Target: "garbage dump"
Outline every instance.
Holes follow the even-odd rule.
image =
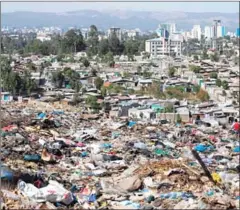
[[[207,128],[191,124],[153,123],[143,120],[129,121],[117,119],[110,119],[103,116],[93,117],[82,116],[82,114],[69,110],[35,110],[31,107],[22,108],[14,104],[15,108],[19,110],[17,114],[8,113],[4,110],[5,117],[2,121],[1,134],[2,138],[1,157],[2,161],[1,170],[2,187],[1,196],[1,205],[7,209],[54,209],[61,208],[84,209],[181,209],[234,209],[239,208],[239,176],[240,170],[239,159],[240,149],[238,139],[236,135],[221,127]]]

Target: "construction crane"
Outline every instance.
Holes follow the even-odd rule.
[[[217,47],[217,28],[219,23],[221,23],[221,20],[215,20],[213,21],[214,23],[213,38],[213,47],[211,48],[216,49]]]

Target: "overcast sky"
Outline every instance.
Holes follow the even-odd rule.
[[[85,9],[98,10],[106,10],[113,9],[128,10],[151,11],[173,11],[196,12],[215,12],[234,13],[239,12],[239,2],[109,2],[74,2],[44,2],[46,3],[40,2],[2,2],[2,12],[26,11],[39,12],[61,12],[81,10]]]

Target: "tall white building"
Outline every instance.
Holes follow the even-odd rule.
[[[191,32],[187,31],[183,32],[182,31],[182,35],[184,39],[185,41],[186,39],[186,41],[192,37]]]
[[[169,33],[170,35],[174,33],[176,33],[176,24],[174,23],[170,23],[169,26]]]
[[[213,27],[211,26],[205,26],[204,31],[204,35],[207,40],[211,40],[209,39],[213,38]]]
[[[139,36],[139,32],[136,30],[128,30],[127,33],[128,38],[133,38],[134,39]]]
[[[194,25],[192,31],[191,30],[192,38],[194,38],[200,40],[201,38],[201,29],[200,25]]]
[[[50,41],[51,40],[51,36],[48,35],[50,34],[44,33],[40,32],[42,33],[38,33],[36,39],[37,39],[43,42],[44,41]]]
[[[120,28],[113,27],[109,29],[108,30],[108,37],[109,37],[114,33],[115,33],[119,40],[120,41],[122,41],[122,32]]]
[[[172,33],[176,33],[176,24],[174,23],[167,23],[163,24],[160,24],[158,28],[160,29],[164,29],[168,31],[169,35],[174,34]]]
[[[226,34],[226,30],[224,26],[218,25],[217,28],[217,37],[219,38],[220,37],[224,37]]]

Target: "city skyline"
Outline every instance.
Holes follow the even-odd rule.
[[[101,11],[102,10],[121,10],[144,11],[168,11],[197,12],[195,13],[202,12],[209,12],[232,13],[239,13],[239,2],[67,2],[21,2],[2,2],[2,13],[14,12],[21,11],[44,12],[54,12],[59,13],[72,11],[87,10],[93,9]]]

